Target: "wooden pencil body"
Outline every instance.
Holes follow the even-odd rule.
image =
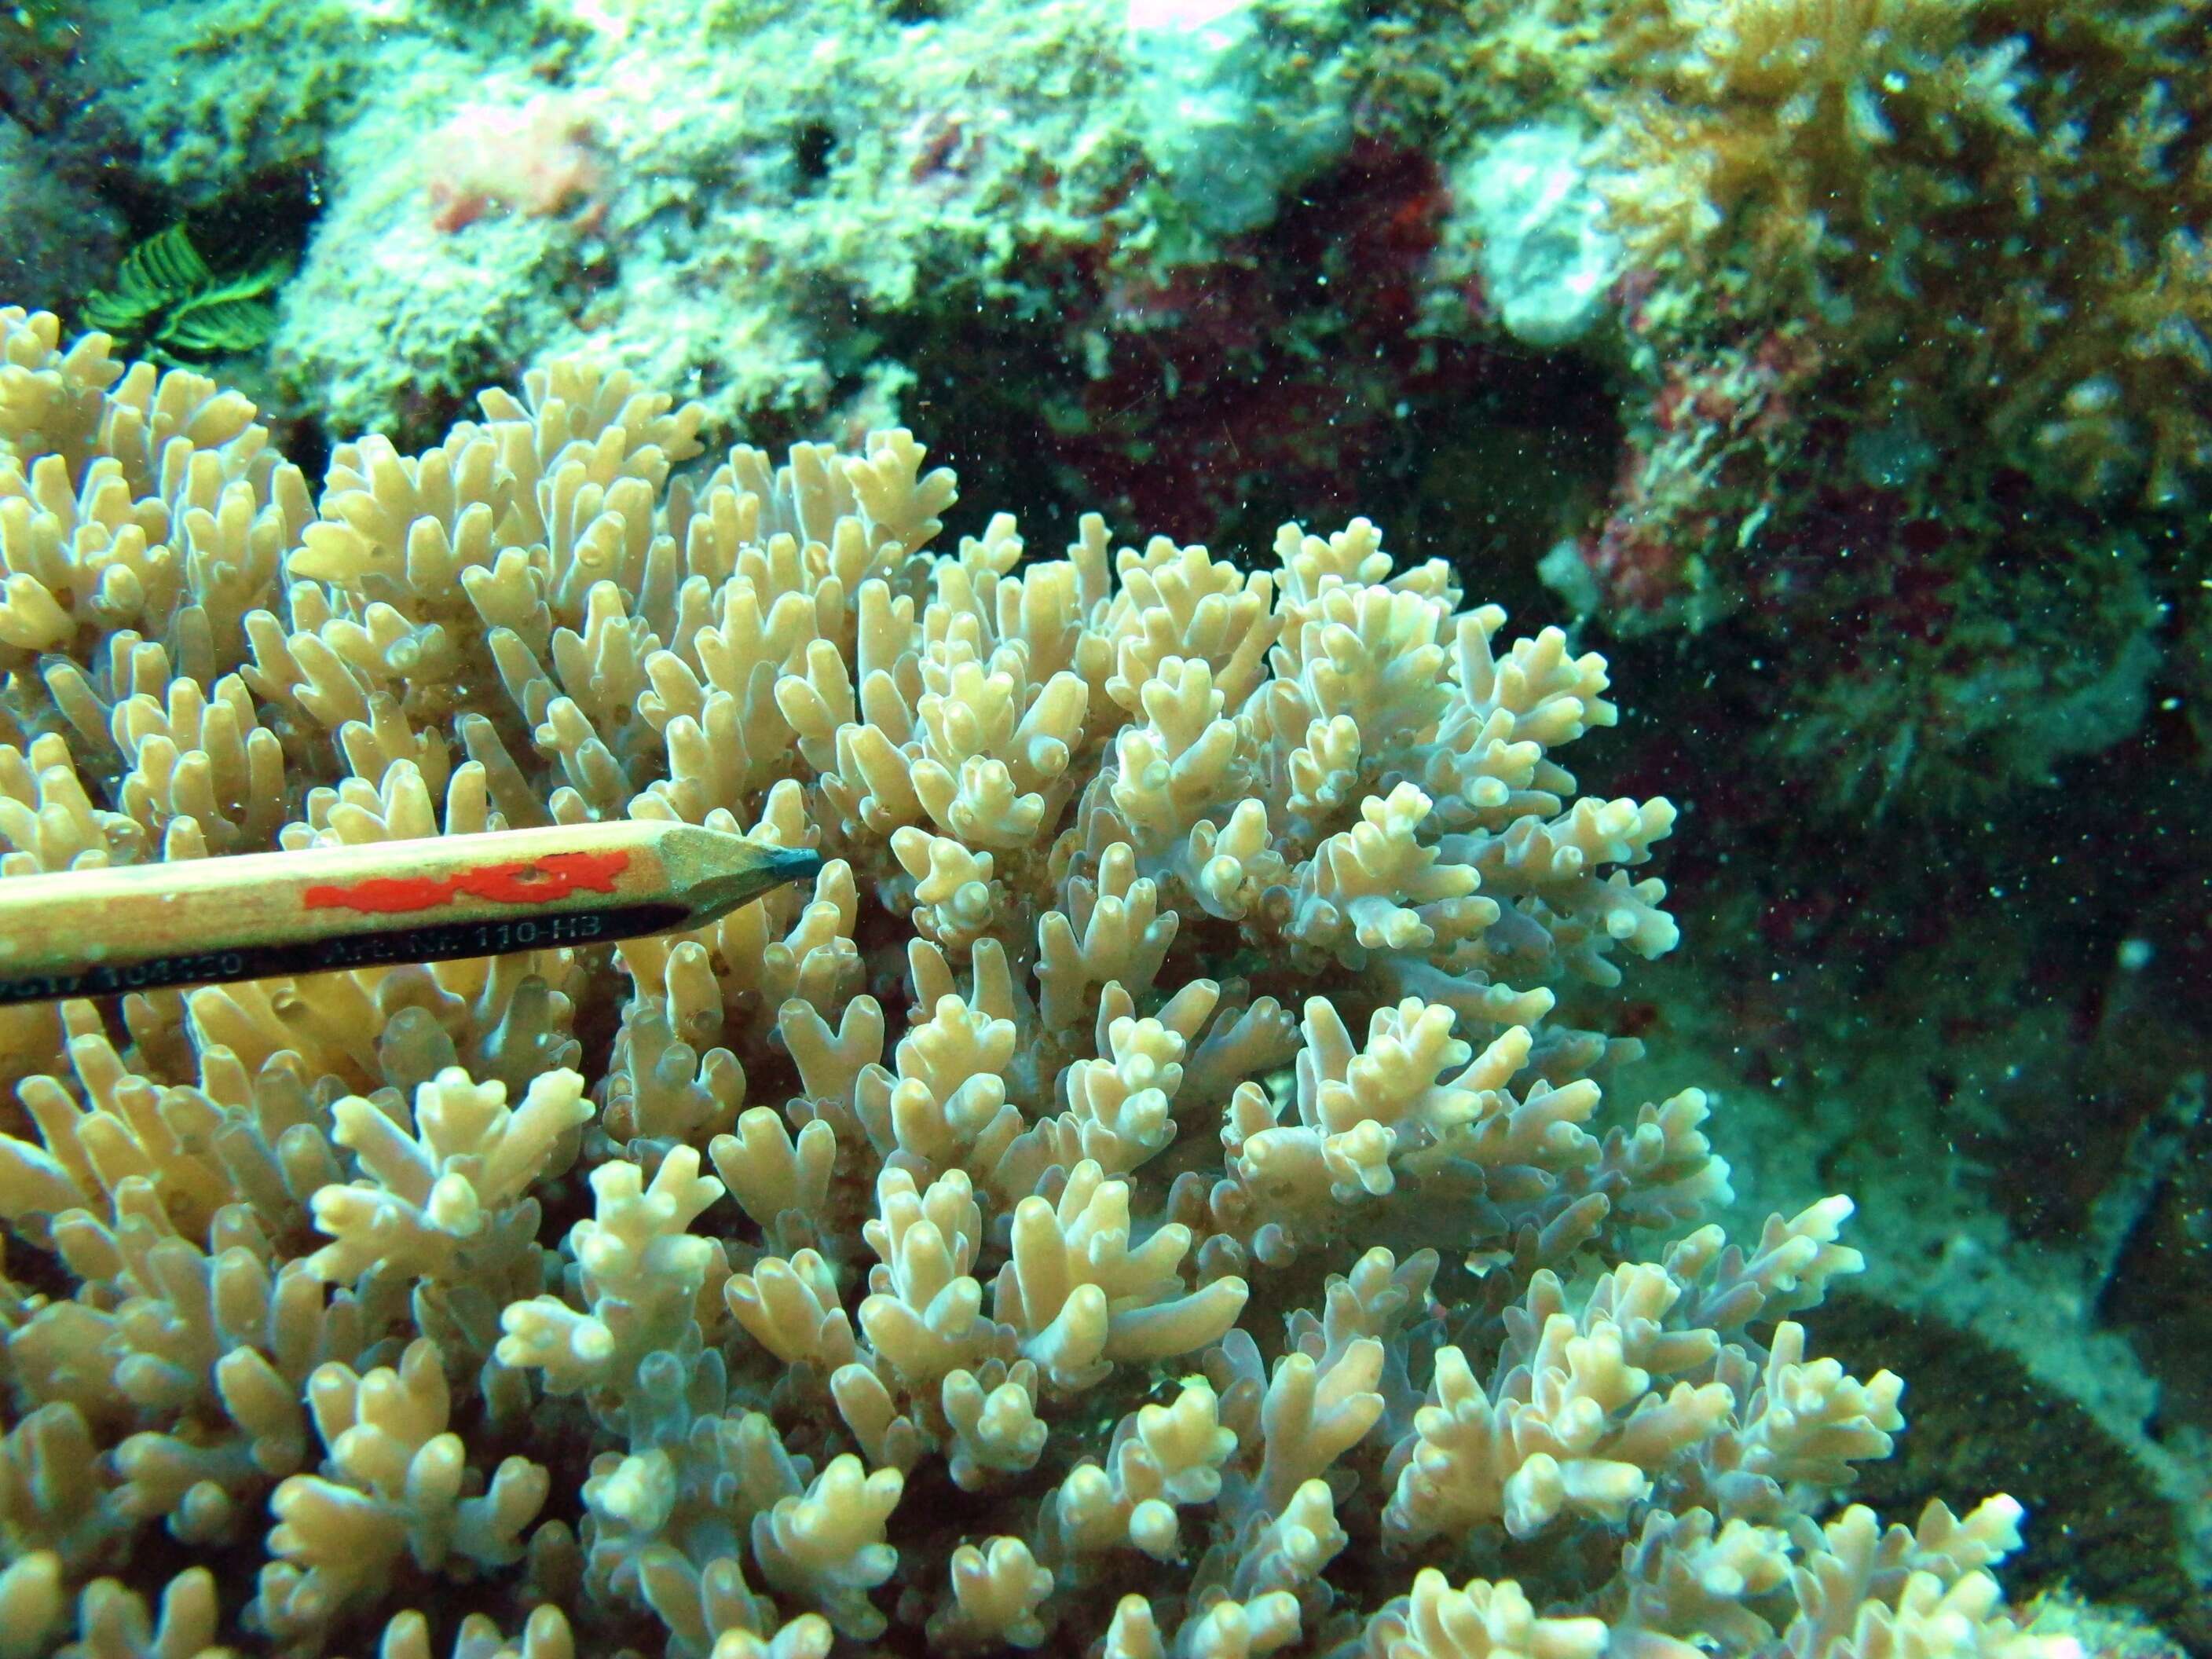
[[[818,860],[687,824],[625,821],[16,878],[0,882],[0,1003],[575,945],[696,926],[818,865]]]

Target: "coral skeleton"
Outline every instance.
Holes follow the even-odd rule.
[[[1859,1261],[1835,1198],[1732,1247],[1701,1216],[1728,1191],[1698,1091],[1622,1108],[1637,1044],[1604,1032],[1605,988],[1677,939],[1647,861],[1673,807],[1581,794],[1559,752],[1616,716],[1603,663],[1550,628],[1514,641],[1440,561],[1401,566],[1364,519],[1324,537],[1287,526],[1258,568],[1163,539],[1118,550],[1092,517],[1061,558],[1031,557],[1008,516],[941,547],[956,484],[902,429],[839,449],[702,453],[701,415],[582,361],[552,362],[416,456],[373,436],[338,447],[318,495],[235,394],[0,310],[1,877],[634,816],[709,824],[824,855],[819,878],[684,935],[8,1010],[0,1036],[15,1109],[1,1137],[0,1656],[277,1652],[755,1658],[1028,1650],[1139,1659],[1954,1656],[2061,1659],[2069,1644],[2022,1632],[1988,1571],[2020,1539],[2009,1498],[1886,1526],[1841,1494],[1902,1427],[1899,1381],[1814,1356],[1804,1318]]]

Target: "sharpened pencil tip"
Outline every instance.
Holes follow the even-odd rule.
[[[823,859],[818,851],[810,848],[777,848],[772,850],[768,866],[782,880],[796,880],[816,874],[823,867]]]

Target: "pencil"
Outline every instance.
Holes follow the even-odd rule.
[[[404,841],[341,848],[243,855],[0,879],[0,1004],[587,945],[702,926],[785,883],[812,875],[823,862],[817,853],[772,847],[703,827],[663,822],[625,821]]]

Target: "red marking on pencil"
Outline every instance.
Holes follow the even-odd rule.
[[[307,909],[346,908],[367,913],[402,914],[433,909],[462,896],[501,903],[538,903],[566,898],[579,890],[612,894],[617,876],[629,865],[630,855],[627,851],[552,854],[531,860],[489,864],[445,877],[374,878],[350,884],[312,885],[301,896]]]

